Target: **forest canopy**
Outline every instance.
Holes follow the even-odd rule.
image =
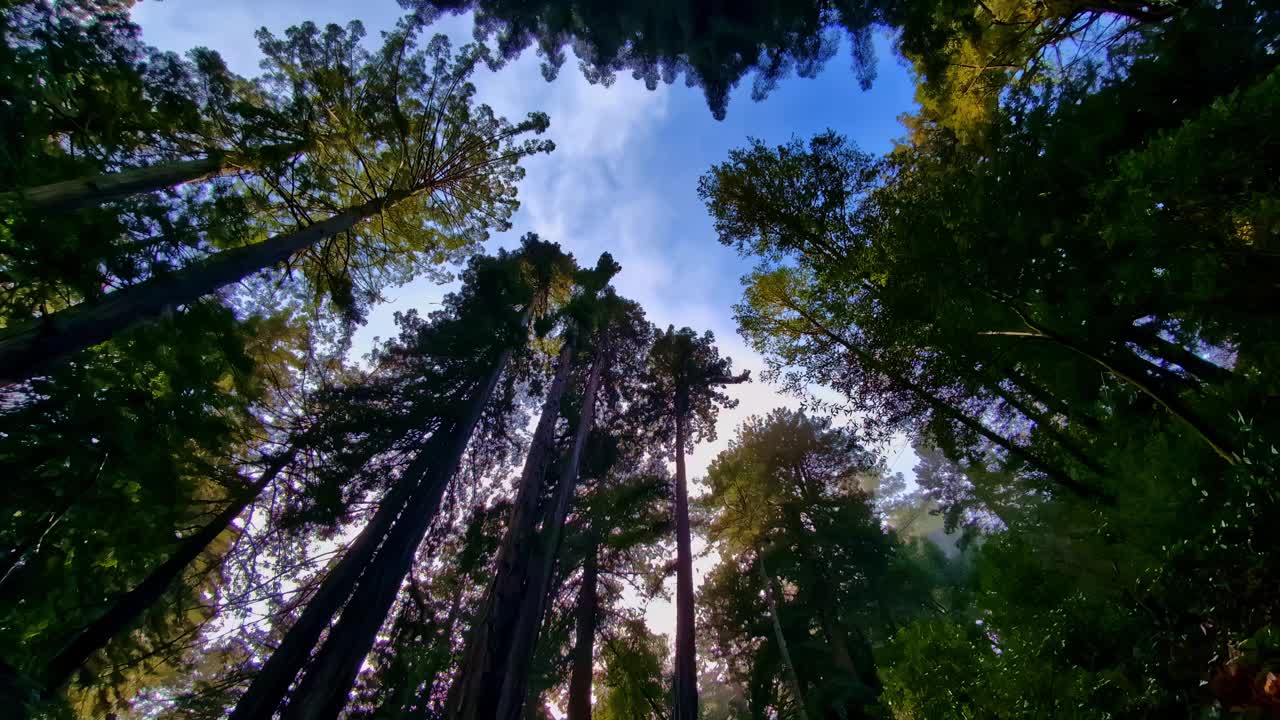
[[[800,2],[401,0],[406,16],[375,38],[359,22],[257,30],[259,74],[239,76],[215,48],[166,53],[145,43],[127,0],[16,0],[0,9],[0,565],[0,703],[19,720],[113,718],[584,720],[1280,718],[1280,567],[1275,558],[1280,460],[1280,7],[1270,0]],[[834,129],[778,142],[742,137],[693,187],[722,246],[747,262],[732,320],[764,371],[708,329],[654,322],[651,309],[622,293],[628,243],[575,256],[582,239],[527,233],[517,212],[526,170],[551,151],[551,117],[534,107],[509,120],[490,107],[476,80],[534,49],[550,82],[573,53],[587,82],[608,86],[624,71],[653,89],[682,77],[721,120],[744,79],[759,103],[790,76],[813,77],[844,47],[852,87],[877,83],[875,39],[909,68],[917,102],[892,150],[876,155]],[[440,304],[396,311],[392,336],[358,348],[357,331],[396,289],[416,280],[445,287]],[[789,394],[791,405],[727,421],[753,381]],[[644,610],[658,600],[674,604],[674,635],[655,633]],[[468,15],[475,40],[455,43],[435,24],[450,14]],[[916,463],[907,476],[891,467],[886,447],[910,447]],[[689,457],[720,437],[724,444],[704,470]]]

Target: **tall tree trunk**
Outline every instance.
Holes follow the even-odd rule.
[[[1178,365],[1204,382],[1219,385],[1226,384],[1235,378],[1235,373],[1231,370],[1220,366],[1205,359],[1178,343],[1167,340],[1157,332],[1145,327],[1133,327],[1130,332],[1130,340],[1151,354]]]
[[[544,520],[516,626],[505,648],[499,648],[498,659],[507,663],[498,705],[497,720],[519,720],[527,692],[527,682],[543,618],[545,614],[551,589],[552,579],[559,554],[564,525],[575,496],[582,453],[594,423],[596,399],[603,367],[606,362],[604,348],[597,348],[597,356],[591,368],[582,397],[579,419],[568,456],[562,461],[561,475],[552,507]]]
[[[512,349],[503,350],[486,380],[468,399],[462,415],[456,422],[452,431],[443,434],[439,443],[431,443],[414,492],[402,514],[392,527],[370,566],[360,578],[359,583],[319,652],[308,667],[283,715],[286,720],[315,720],[336,718],[345,707],[361,665],[370,651],[412,564],[418,548],[439,510],[445,490],[460,464],[485,408],[488,404],[512,355]],[[524,325],[529,316],[526,310]]]
[[[685,457],[687,434],[688,389],[681,388],[677,391],[676,406],[676,433],[675,452],[676,474],[675,513],[677,536],[676,634],[675,643],[673,720],[698,720],[698,702],[691,539]]]
[[[521,476],[507,531],[498,553],[494,578],[469,635],[457,676],[449,692],[446,715],[451,720],[492,720],[496,715],[506,658],[499,654],[512,633],[519,614],[526,581],[529,573],[539,504],[554,451],[554,429],[559,417],[560,402],[567,386],[574,359],[574,337],[566,337],[558,359],[556,374],[546,396]]]
[[[1096,346],[1088,341],[1063,334],[1032,318],[1014,306],[1015,311],[1031,332],[994,332],[984,333],[989,335],[1023,337],[1051,342],[1062,346],[1096,363],[1163,406],[1172,416],[1185,424],[1205,443],[1229,464],[1234,465],[1240,462],[1230,439],[1220,433],[1216,427],[1199,416],[1179,395],[1177,391],[1159,378],[1149,376],[1147,370],[1158,367],[1123,347],[1118,349]]]
[[[3,199],[18,202],[27,210],[46,215],[69,212],[125,198],[134,194],[149,192],[261,167],[265,161],[283,160],[303,152],[306,146],[302,143],[288,143],[260,148],[253,153],[261,158],[257,160],[219,151],[212,152],[203,158],[170,162],[157,165],[80,178],[28,188],[3,194]]]
[[[816,332],[848,351],[869,368],[883,375],[896,385],[914,395],[936,412],[957,422],[1043,473],[1056,484],[1082,498],[1109,502],[1110,498],[1104,492],[1076,480],[1060,468],[1049,463],[1033,453],[989,429],[982,423],[943,401],[926,388],[887,367],[870,353],[827,328],[809,313],[786,297],[784,302],[788,308],[800,315]]]
[[[777,601],[777,592],[774,579],[767,571],[764,565],[762,556],[757,552],[757,565],[760,576],[764,584],[764,591],[769,609],[771,621],[786,674],[797,704],[797,709],[800,720],[808,720],[806,706],[805,695],[795,668],[780,620]]]
[[[397,192],[349,209],[318,223],[270,238],[258,243],[222,251],[182,269],[159,275],[140,284],[107,294],[98,301],[82,303],[40,318],[13,325],[0,334],[0,382],[20,381],[46,370],[55,363],[76,352],[98,344],[173,305],[188,304],[225,286],[281,262],[319,241],[333,236],[411,196],[406,190]]]
[[[414,488],[410,483],[400,483],[382,498],[377,511],[351,544],[340,560],[326,575],[319,588],[305,605],[302,613],[286,633],[280,644],[257,673],[229,716],[229,720],[258,720],[272,717],[298,673],[306,663],[322,634],[329,626],[334,616],[350,596],[356,584],[408,500]],[[413,460],[405,474],[418,473],[428,460],[425,451]]]
[[[568,699],[567,720],[591,720],[592,712],[591,696],[594,672],[594,644],[598,615],[598,540],[593,536],[584,561],[583,573],[576,606],[576,629]]]
[[[1056,396],[1048,389],[1044,387],[1034,379],[1013,366],[1003,367],[1003,371],[1013,384],[1050,411],[1064,417],[1071,423],[1078,423],[1091,432],[1096,433],[1100,432],[1103,425],[1102,421],[1087,412],[1072,406]]]
[[[274,458],[257,480],[233,502],[200,529],[182,541],[176,551],[137,586],[123,595],[100,617],[79,631],[65,643],[60,652],[48,663],[43,672],[43,691],[48,696],[62,687],[90,656],[105,647],[108,642],[137,623],[138,619],[160,599],[173,583],[230,525],[292,461],[296,453],[295,447]]]

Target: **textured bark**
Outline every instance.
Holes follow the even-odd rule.
[[[330,632],[323,646],[310,664],[283,715],[286,720],[315,720],[336,718],[345,707],[360,667],[370,651],[412,564],[418,548],[438,511],[446,488],[461,462],[476,427],[512,354],[509,348],[502,353],[486,381],[468,399],[464,414],[449,432],[443,434],[439,443],[430,443],[415,482],[416,488],[404,511],[392,527],[370,566],[361,577],[338,622]]]
[[[283,715],[287,719],[332,719],[342,712],[360,669],[375,642],[408,572],[422,540],[439,510],[445,489],[460,465],[477,426],[513,354],[510,347],[500,353],[484,383],[473,391],[451,431],[437,433],[406,473],[415,489],[360,581],[334,627],[300,681]],[[526,310],[520,327],[528,327],[531,311]]]
[[[687,414],[689,402],[687,389],[681,389],[676,399],[676,435],[675,452],[676,474],[675,513],[677,536],[676,636],[675,641],[673,720],[698,720],[698,701],[694,615],[691,538],[685,458],[687,439]]]
[[[149,192],[253,169],[263,163],[221,152],[214,152],[202,158],[173,162],[47,184],[5,194],[5,199],[21,203],[27,210],[46,215],[69,212],[125,198],[134,194]],[[264,159],[285,159],[303,151],[306,147],[299,142],[261,148],[254,153]]]
[[[373,557],[413,490],[408,484],[399,484],[382,499],[377,511],[348,548],[341,559],[326,575],[319,588],[306,604],[301,615],[286,633],[281,643],[254,677],[253,681],[230,715],[230,720],[257,720],[271,717],[285,696],[295,677],[306,663],[322,634],[352,592],[362,573]],[[416,458],[406,473],[415,472],[415,466],[426,462],[425,453]]]
[[[764,565],[762,557],[757,554],[757,566],[764,585],[764,591],[770,612],[771,622],[779,648],[779,652],[787,675],[788,680],[797,703],[797,713],[800,720],[809,720],[805,703],[805,694],[796,671],[779,617],[777,598],[780,593],[776,589],[776,583],[773,577],[769,575]]]
[[[46,694],[53,693],[63,686],[89,657],[104,647],[113,638],[134,626],[143,614],[155,604],[181,575],[209,546],[261,493],[293,459],[296,451],[292,449],[275,458],[254,483],[238,498],[199,530],[183,540],[175,552],[136,587],[123,595],[100,617],[76,633],[47,665],[43,673],[43,687]]]
[[[576,606],[576,625],[567,712],[567,720],[591,720],[592,714],[591,698],[594,670],[594,644],[598,615],[598,546],[594,538],[585,558],[582,578]]]
[[[506,665],[504,657],[499,654],[513,631],[519,614],[526,580],[528,576],[538,514],[538,506],[554,451],[554,429],[559,417],[560,402],[567,386],[574,359],[573,338],[566,338],[558,360],[556,374],[546,396],[521,476],[507,531],[498,552],[494,578],[469,635],[459,671],[449,693],[446,716],[452,720],[492,720],[497,712],[498,698]]]
[[[95,302],[85,302],[34,320],[16,324],[0,334],[0,381],[15,382],[47,370],[50,366],[76,352],[98,344],[173,305],[188,304],[225,286],[286,260],[296,253],[322,240],[343,232],[411,195],[407,192],[398,192],[347,210],[321,222],[253,244],[222,251],[182,269],[160,275],[137,285],[110,293]]]
[[[594,361],[583,392],[580,415],[569,453],[562,463],[561,475],[552,507],[544,520],[521,607],[520,614],[505,653],[507,663],[498,706],[497,720],[519,720],[527,692],[527,682],[539,633],[549,600],[553,575],[559,554],[564,525],[575,496],[582,453],[594,422],[596,396],[600,385],[602,368],[605,362],[602,355]],[[505,657],[500,647],[498,657]]]

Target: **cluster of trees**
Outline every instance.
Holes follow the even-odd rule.
[[[885,599],[873,594],[911,555],[908,544],[886,553],[870,537],[857,544],[858,560],[838,557],[860,534],[851,518],[829,540],[821,513],[786,522],[791,505],[838,512],[806,487],[784,461],[806,443],[773,436],[787,428],[780,417],[749,428],[712,470],[715,530],[744,550],[718,570],[702,608],[733,633],[716,640],[756,713],[769,706],[797,716],[827,713],[834,660],[807,661],[816,636],[840,655],[814,583],[838,583],[835,613],[870,651],[849,677],[851,699],[870,698],[899,718],[1042,717],[1273,717],[1280,708],[1275,672],[1275,595],[1276,379],[1277,149],[1273,131],[1280,88],[1275,49],[1280,14],[1273,3],[1226,2],[1200,5],[1146,4],[1092,40],[1075,40],[1072,62],[1038,53],[1039,66],[1022,63],[982,113],[956,113],[956,103],[923,103],[895,151],[877,159],[833,131],[775,146],[753,141],[707,172],[699,189],[723,243],[758,261],[735,313],[744,337],[768,359],[770,375],[798,393],[830,388],[812,401],[847,417],[863,444],[904,433],[918,444],[917,499],[963,537],[963,551],[936,569],[960,584],[941,583],[910,613],[899,607],[914,586],[896,586]],[[758,496],[774,497],[778,516],[760,515]],[[1005,18],[1030,10],[992,5]],[[816,577],[811,567],[833,570],[836,579]]]
[[[372,45],[359,24],[259,32],[263,74],[240,78],[207,48],[179,56],[145,46],[123,0],[25,0],[0,9],[0,376],[0,465],[10,479],[0,491],[0,698],[17,717],[545,718],[552,702],[574,719],[1280,717],[1275,545],[1280,278],[1280,9],[1267,0],[1042,2],[595,3],[404,0],[413,13]],[[552,150],[540,112],[511,123],[479,101],[469,78],[537,44],[550,79],[573,47],[589,80],[605,83],[626,69],[653,85],[683,75],[722,117],[732,88],[751,75],[758,99],[789,72],[812,76],[847,37],[859,82],[874,80],[871,32],[886,28],[917,72],[919,108],[894,152],[873,158],[833,131],[775,146],[752,141],[706,173],[698,189],[723,243],[758,261],[735,313],[743,336],[768,362],[768,374],[811,406],[750,419],[707,471],[705,496],[691,497],[685,455],[714,432],[737,375],[709,333],[657,328],[610,284],[620,268],[607,253],[591,266],[532,234],[511,250],[476,252],[490,231],[509,229],[525,157]],[[351,333],[386,288],[421,276],[444,281],[459,266],[458,286],[434,312],[397,315],[398,333],[352,363]],[[676,630],[670,646],[645,626],[636,601],[657,596],[675,575]],[[424,31],[441,12],[473,12],[478,42],[458,48]],[[877,448],[905,435],[920,457],[913,486],[887,472]],[[699,590],[693,579],[695,533],[720,555]]]

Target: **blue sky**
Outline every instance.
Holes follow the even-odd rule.
[[[762,103],[751,101],[749,80],[732,95],[726,121],[714,120],[699,89],[678,83],[651,91],[627,75],[608,88],[587,84],[571,58],[553,84],[542,79],[536,54],[531,51],[496,74],[482,71],[477,75],[478,98],[512,119],[538,109],[549,113],[556,152],[528,162],[513,230],[490,241],[490,248],[514,246],[528,230],[559,243],[587,265],[607,249],[624,268],[614,283],[621,293],[642,303],[653,323],[714,330],[723,353],[758,376],[763,363],[738,338],[730,307],[741,297],[739,279],[752,265],[718,243],[710,219],[695,192],[699,176],[753,136],[772,144],[834,128],[873,154],[885,152],[904,131],[896,118],[913,109],[911,78],[884,38],[877,38],[880,74],[870,91],[861,91],[852,73],[847,49],[836,56],[817,79],[787,79]],[[135,6],[134,15],[150,45],[181,52],[203,45],[221,52],[233,70],[244,75],[256,75],[259,55],[252,33],[262,25],[276,33],[307,19],[320,23],[362,20],[373,42],[403,14],[396,1],[280,0],[190,2],[146,0]],[[740,407],[721,414],[717,441],[698,447],[688,464],[692,475],[699,475],[745,417],[797,402],[758,382],[732,388]],[[445,289],[423,281],[387,291],[391,302],[375,310],[357,338],[357,352],[366,352],[374,336],[393,336],[392,312],[437,303]],[[470,18],[451,16],[433,28],[463,43],[470,38]],[[650,623],[658,631],[670,632],[670,609],[661,604],[650,609]],[[888,450],[893,470],[909,472],[913,455],[895,447]]]

